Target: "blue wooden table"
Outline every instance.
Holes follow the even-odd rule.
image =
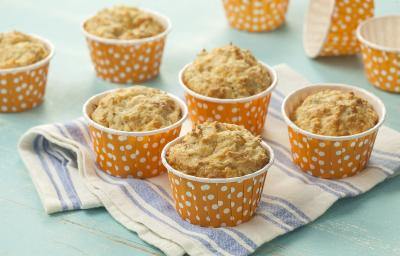
[[[160,251],[140,240],[135,233],[128,231],[113,220],[103,208],[71,212],[49,216],[45,214],[30,178],[17,153],[16,144],[22,133],[32,126],[51,122],[66,121],[80,116],[82,105],[87,98],[96,93],[118,87],[95,78],[80,26],[82,20],[100,8],[122,2],[106,0],[87,1],[77,0],[62,1],[48,0],[1,0],[0,5],[0,31],[15,29],[40,35],[52,41],[56,48],[56,54],[51,64],[48,87],[45,103],[33,111],[17,114],[0,114],[0,255],[161,255]],[[178,94],[183,94],[178,85],[177,73],[182,66],[192,60],[201,48],[211,48],[232,42],[244,48],[251,49],[258,58],[270,64],[287,63],[313,82],[341,82],[360,86],[376,94],[385,102],[388,112],[387,125],[400,131],[400,95],[390,94],[376,89],[369,85],[364,75],[360,57],[346,57],[311,60],[305,56],[302,46],[302,30],[304,14],[308,0],[291,0],[286,25],[272,33],[254,34],[239,32],[229,28],[226,22],[220,1],[216,0],[163,0],[125,1],[126,4],[134,4],[159,11],[171,17],[173,29],[168,39],[160,77],[145,84]],[[327,213],[313,223],[266,244],[257,251],[255,255],[288,255],[292,256],[309,255],[400,255],[400,178],[395,178],[378,186],[368,193],[356,198],[342,200],[334,205]],[[376,15],[400,12],[400,0],[377,0]]]

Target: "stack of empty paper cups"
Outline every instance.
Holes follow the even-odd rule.
[[[320,56],[352,55],[360,52],[360,47],[355,32],[359,24],[365,20],[373,16],[374,5],[373,0],[359,0],[355,1],[349,0],[310,0],[310,2],[305,20],[303,41],[304,39],[304,46],[307,56],[314,58]]]

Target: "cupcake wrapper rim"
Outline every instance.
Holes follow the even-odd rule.
[[[322,50],[325,42],[330,31],[331,23],[331,16],[334,10],[335,6],[335,0],[329,0],[329,4],[323,3],[325,4],[321,4],[320,1],[316,1],[310,0],[309,7],[305,15],[305,21],[303,25],[304,36],[303,37],[303,44],[306,52],[309,57],[313,58],[317,57]],[[317,9],[322,10],[327,13],[325,15],[321,15],[323,19],[323,31],[320,31],[321,35],[317,42],[312,42],[316,45],[309,45],[311,39],[309,38],[311,31],[310,25],[307,21],[312,18],[311,16],[313,4],[319,4]]]
[[[303,31],[303,45],[307,56],[311,58],[315,58],[319,56],[329,56],[352,55],[356,54],[360,52],[360,46],[355,33],[359,24],[363,21],[373,16],[374,8],[374,2],[370,0],[349,1],[347,0],[310,0],[307,12],[305,16],[305,21]]]
[[[400,45],[399,48],[391,47],[387,47],[373,42],[368,39],[363,35],[362,30],[374,22],[382,20],[395,19],[399,19],[400,21],[400,15],[387,15],[389,16],[384,16],[374,17],[366,20],[361,23],[358,27],[356,31],[356,35],[359,41],[364,44],[371,48],[377,49],[383,51],[391,52],[400,53]],[[392,35],[395,36],[397,35]]]

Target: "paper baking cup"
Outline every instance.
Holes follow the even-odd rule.
[[[361,44],[362,53],[365,71],[368,79],[374,86],[386,91],[400,93],[400,16],[384,16],[370,19],[361,24],[360,25],[357,31],[357,36]]]
[[[22,112],[33,108],[42,103],[44,98],[49,64],[54,54],[54,46],[47,40],[37,36],[31,35],[30,36],[46,44],[49,53],[47,57],[33,64],[26,66],[7,69],[0,69],[0,112]]]
[[[228,21],[230,26],[236,29],[251,32],[259,32],[275,30],[277,28],[285,21],[285,15],[287,11],[289,0],[250,1],[244,0],[223,0],[223,4]]]
[[[122,40],[102,38],[91,34],[84,29],[84,25],[88,19],[82,23],[82,29],[85,36],[90,51],[90,55],[95,68],[96,74],[100,78],[110,82],[116,83],[129,84],[146,81],[156,77],[159,73],[163,51],[167,35],[171,29],[171,25],[170,21],[167,17],[152,11],[144,10],[151,15],[165,27],[165,31],[155,36],[141,39]]]
[[[338,179],[352,176],[362,171],[366,165],[370,157],[378,130],[384,121],[386,113],[385,107],[381,100],[372,94],[360,88],[341,84],[322,84],[318,85],[311,85],[293,92],[285,98],[282,107],[282,114],[288,126],[289,139],[291,146],[292,156],[293,162],[301,168],[305,172],[313,176],[330,179]],[[327,136],[314,134],[300,128],[289,119],[291,114],[304,100],[308,96],[322,90],[333,89],[344,91],[352,91],[358,96],[368,101],[376,111],[379,117],[379,122],[372,128],[364,132],[358,134],[347,136]]]
[[[355,34],[357,27],[360,23],[368,18],[373,16],[374,8],[374,4],[373,0],[360,0],[354,1],[350,0],[310,0],[308,10],[306,15],[303,36],[304,46],[307,56],[313,58],[319,56],[353,55],[360,51],[360,47]]]
[[[180,216],[185,220],[193,224],[208,227],[214,227],[235,226],[250,220],[255,213],[261,197],[267,172],[274,160],[274,154],[271,148],[264,142],[260,144],[269,152],[270,160],[268,164],[261,169],[253,173],[241,177],[227,178],[207,178],[191,176],[174,169],[169,164],[166,159],[166,153],[170,147],[183,138],[179,137],[165,146],[162,152],[162,161],[167,169],[172,193],[175,200],[175,207]]]
[[[99,94],[92,97],[86,102],[83,108],[83,114],[88,125],[92,141],[92,145],[96,158],[96,162],[102,170],[111,175],[124,178],[130,177],[143,179],[153,177],[165,172],[165,168],[162,164],[160,159],[162,148],[170,141],[178,137],[182,124],[187,117],[187,108],[183,101],[171,94],[167,95],[171,97],[180,105],[182,112],[182,118],[174,124],[157,130],[141,132],[130,132],[120,131],[105,127],[93,121],[90,117],[100,99],[106,95],[120,89],[116,89]]]
[[[183,74],[186,69],[191,63],[185,66],[180,72],[179,77],[180,83],[185,92],[185,96],[189,111],[189,115],[193,123],[201,123],[207,121],[216,121],[234,124],[243,126],[254,134],[258,135],[262,133],[267,115],[271,94],[277,83],[277,74],[273,68],[261,62],[259,62],[267,68],[272,80],[271,85],[264,91],[258,94],[249,97],[234,99],[220,99],[201,95],[193,91],[186,86],[183,81]]]

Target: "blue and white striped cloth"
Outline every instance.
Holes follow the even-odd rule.
[[[276,66],[279,78],[278,91],[273,92],[267,121],[268,125],[263,137],[273,147],[277,160],[268,173],[262,200],[254,218],[250,221],[234,228],[204,228],[192,225],[182,220],[175,211],[166,175],[147,180],[121,179],[110,177],[97,169],[90,147],[90,139],[87,128],[82,119],[63,124],[52,124],[31,128],[21,139],[19,147],[21,156],[27,167],[47,213],[104,206],[115,219],[127,228],[138,233],[143,240],[159,248],[168,255],[181,255],[185,253],[192,255],[249,255],[265,242],[313,221],[322,214],[336,201],[341,198],[356,196],[365,192],[386,179],[400,173],[400,133],[383,126],[379,133],[372,156],[367,169],[357,176],[340,180],[325,180],[316,178],[302,172],[292,164],[286,128],[280,113],[280,108],[284,95],[295,88],[308,84],[305,79],[285,65]],[[187,132],[189,126],[186,122],[183,132]]]

